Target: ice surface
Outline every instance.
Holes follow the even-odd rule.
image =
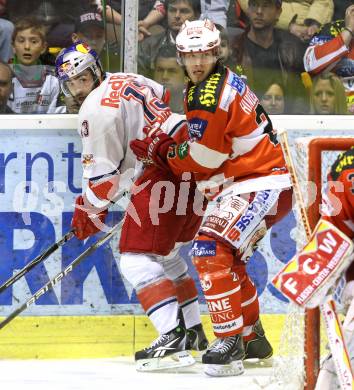
[[[203,373],[202,365],[198,363],[193,366],[169,372],[162,372],[146,373],[136,372],[133,358],[126,358],[120,357],[112,359],[58,360],[0,360],[0,388],[4,389],[35,390],[103,390],[115,389],[130,390],[136,389],[147,390],[157,390],[161,389],[172,390],[255,390],[261,389],[274,390],[280,388],[270,383],[271,368],[247,368],[242,376],[217,378],[208,377]]]

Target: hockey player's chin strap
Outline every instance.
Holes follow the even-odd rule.
[[[105,78],[106,77],[106,73],[102,71],[102,70],[100,67],[102,79],[101,81],[97,74],[96,75],[90,67],[91,74],[92,72],[93,82],[93,87],[91,91],[90,92],[98,87],[100,87],[99,86]]]

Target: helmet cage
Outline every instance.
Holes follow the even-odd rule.
[[[84,69],[76,75],[69,78],[65,80],[60,80],[60,85],[61,89],[65,96],[73,96],[68,86],[67,87],[67,83],[71,78],[76,77],[83,73],[86,70],[90,70],[93,78],[93,84],[95,88],[100,84],[99,81],[100,74],[98,70],[98,69],[102,69],[96,64],[92,64],[92,66],[90,66]]]
[[[183,58],[185,53],[204,53],[209,51],[213,51],[213,53],[217,60],[219,59],[221,54],[220,47],[220,46],[209,50],[199,51],[183,52],[177,51],[176,60],[177,58],[177,63],[181,66],[185,66],[184,60]]]
[[[88,46],[82,43],[76,43],[67,49],[63,49],[56,59],[56,71],[60,84],[62,92],[67,96],[72,96],[72,95],[66,84],[67,81],[79,75],[84,71],[88,69],[91,71],[96,87],[100,77],[103,73],[101,64],[95,51]]]

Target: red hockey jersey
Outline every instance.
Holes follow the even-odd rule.
[[[330,221],[334,224],[350,238],[354,239],[354,145],[349,150],[344,153],[341,153],[333,165],[328,175],[328,184],[323,197],[324,207],[322,211],[324,218]]]
[[[215,70],[208,78],[198,85],[188,84],[185,97],[185,110],[187,118],[189,140],[181,143],[177,146],[174,152],[169,154],[168,163],[176,175],[184,171],[194,172],[200,190],[206,193],[210,192],[215,193],[226,186],[236,182],[238,186],[238,193],[245,193],[265,189],[285,188],[291,186],[282,151],[277,139],[270,120],[256,96],[248,87],[241,78],[224,66],[218,65]]]

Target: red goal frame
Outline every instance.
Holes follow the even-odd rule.
[[[354,137],[343,137],[339,138],[333,137],[320,137],[309,141],[308,148],[308,180],[315,183],[317,190],[315,200],[307,209],[308,219],[312,231],[320,217],[321,189],[323,180],[322,175],[322,153],[326,151],[345,151],[354,145]],[[317,378],[319,372],[320,358],[320,313],[318,308],[313,309],[306,309],[305,314],[304,347],[305,383],[305,390],[314,390]]]

